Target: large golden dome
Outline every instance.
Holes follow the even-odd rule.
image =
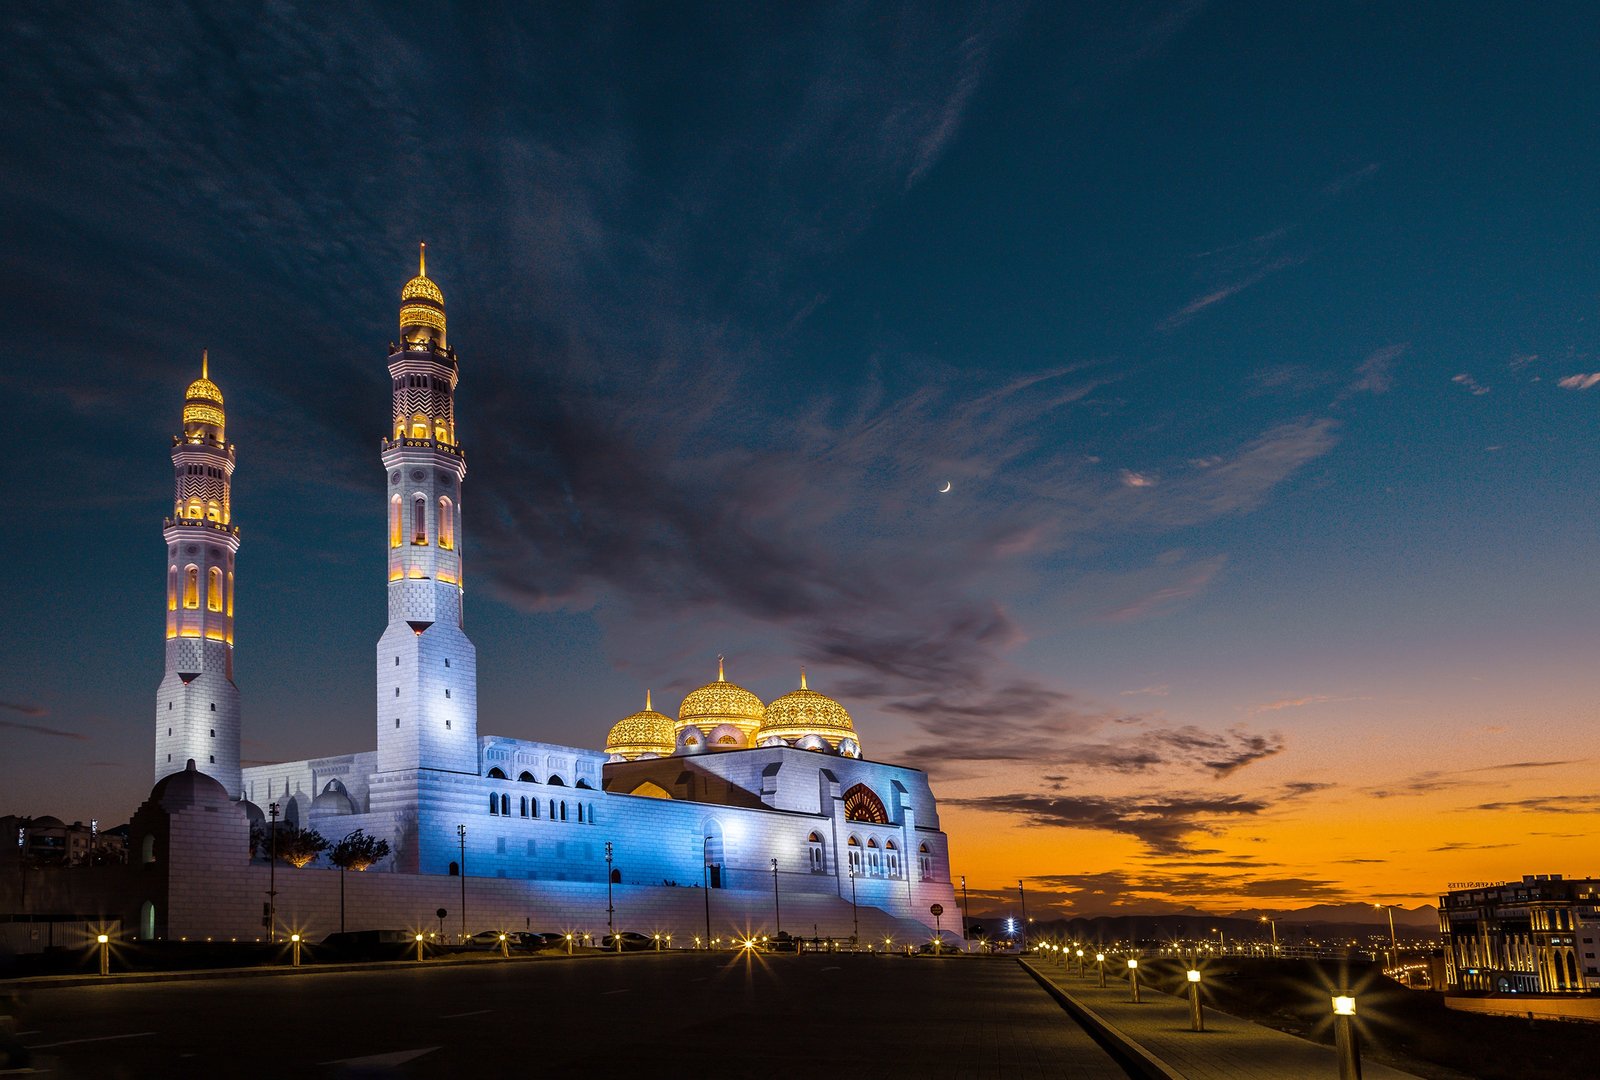
[[[674,724],[669,716],[653,710],[648,690],[645,709],[620,720],[610,729],[606,741],[606,752],[632,760],[645,755],[670,756],[674,748]]]
[[[730,724],[750,736],[766,719],[766,708],[756,694],[725,680],[722,661],[719,656],[719,672],[717,680],[693,691],[686,696],[680,707],[675,732],[682,732],[686,727],[694,726],[706,731],[723,724]]]
[[[221,438],[225,421],[223,396],[219,387],[208,378],[208,350],[202,350],[202,375],[189,385],[185,393],[185,402],[182,412],[182,421],[188,434],[195,434],[188,429],[195,425],[204,425],[216,428],[216,438]]]
[[[423,327],[431,329],[442,335],[446,328],[443,294],[436,283],[426,276],[425,247],[423,243],[419,255],[419,274],[407,282],[402,290],[399,320],[402,335],[408,330]]]
[[[810,735],[818,736],[835,749],[844,738],[854,738],[853,722],[847,710],[839,702],[808,688],[803,669],[800,688],[775,700],[767,706],[766,718],[756,737],[758,744],[773,736],[791,744]]]

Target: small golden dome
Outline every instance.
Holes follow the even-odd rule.
[[[692,691],[686,696],[680,707],[675,732],[680,732],[689,725],[708,730],[720,724],[730,724],[750,734],[764,722],[767,710],[756,694],[725,680],[720,656],[718,680]]]
[[[182,421],[186,428],[191,425],[209,425],[220,429],[224,426],[223,396],[218,386],[208,378],[208,350],[202,350],[202,375],[188,386],[185,393],[185,402],[182,412]]]
[[[419,256],[419,274],[406,283],[401,293],[400,326],[402,333],[408,328],[426,327],[443,334],[445,330],[444,298],[440,289],[426,274],[425,257],[425,244],[421,244]]]
[[[758,742],[772,736],[791,742],[813,733],[836,747],[840,739],[854,735],[853,722],[847,710],[838,702],[807,687],[803,669],[800,688],[775,700],[767,706],[766,720],[756,737]]]
[[[606,753],[621,755],[630,760],[647,753],[663,756],[671,755],[674,748],[674,725],[670,717],[652,709],[648,690],[645,709],[620,720],[610,729],[606,741]]]

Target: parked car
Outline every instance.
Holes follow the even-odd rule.
[[[771,951],[778,952],[793,952],[797,950],[797,940],[786,932],[780,932],[767,944]]]
[[[501,946],[501,936],[503,932],[498,930],[486,930],[470,936],[467,941],[465,947],[470,951],[484,951],[499,950]],[[509,940],[511,935],[507,934]],[[512,943],[508,940],[508,944]]]
[[[655,949],[655,940],[651,937],[637,932],[622,932],[616,935],[606,935],[602,941],[602,948],[606,950],[617,950],[619,937],[622,951],[639,951]]]
[[[520,935],[525,939],[529,951],[540,951],[550,949],[565,949],[567,944],[567,934],[552,932],[533,932]]]
[[[376,960],[415,959],[415,933],[403,930],[362,930],[331,933],[324,938],[317,948],[318,959],[357,961]],[[424,941],[424,956],[439,954],[441,948],[430,938]]]

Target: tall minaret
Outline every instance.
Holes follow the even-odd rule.
[[[461,486],[465,473],[465,459],[456,437],[453,395],[458,379],[457,355],[446,345],[444,301],[439,287],[426,276],[424,244],[417,274],[401,290],[400,341],[391,345],[388,364],[393,396],[391,435],[381,443],[386,476],[386,538],[388,546],[388,625],[377,646],[376,713],[379,772],[425,769],[478,774],[479,764],[476,718],[476,651],[463,631],[463,607]]]
[[[241,797],[239,692],[233,680],[235,556],[240,543],[239,530],[231,521],[231,478],[235,465],[235,447],[225,441],[225,418],[222,393],[208,377],[208,357],[203,352],[201,377],[188,386],[182,411],[182,434],[173,437],[172,461],[175,473],[174,515],[164,522],[167,562],[165,674],[158,688],[154,779],[185,769],[188,760],[221,783],[235,799]]]

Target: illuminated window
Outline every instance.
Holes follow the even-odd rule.
[[[234,573],[230,570],[227,575],[227,596],[226,613],[229,618],[233,617],[234,599]]]
[[[207,520],[214,522],[220,522],[221,518],[221,512],[220,503],[215,500],[211,500],[207,505],[206,516]]]
[[[420,494],[415,494],[413,498],[412,531],[412,545],[427,545],[426,515],[426,499]]]
[[[184,605],[185,609],[199,609],[199,568],[193,564],[189,564],[185,569]]]
[[[223,586],[222,571],[216,567],[211,567],[207,573],[207,609],[212,612],[221,612],[223,608]]]
[[[415,439],[427,439],[429,435],[430,425],[428,417],[420,412],[413,416],[411,423],[411,437]]]
[[[813,873],[820,873],[825,871],[825,864],[823,843],[820,836],[815,832],[811,832],[808,837],[808,851],[810,868]]]
[[[390,522],[390,542],[393,549],[401,546],[402,538],[402,516],[400,495],[396,494],[391,499]]]
[[[168,604],[169,610],[176,610],[177,604],[177,575],[178,573],[176,565],[172,565],[169,569],[168,598]]]
[[[439,546],[445,549],[453,549],[454,525],[453,505],[450,499],[446,497],[439,497],[438,524]]]
[[[448,443],[448,430],[443,418],[435,421],[434,437],[436,441],[443,443]]]
[[[203,510],[201,501],[198,499],[191,499],[188,506],[187,517],[191,519],[198,520],[203,517]]]
[[[931,854],[926,843],[919,844],[918,855],[919,872],[921,880],[928,881],[933,879],[932,863]]]
[[[862,873],[862,853],[859,839],[853,835],[848,838],[847,850],[848,854],[848,868],[858,876]]]
[[[846,819],[879,824],[888,824],[889,820],[883,804],[876,794],[863,784],[856,784],[845,792],[843,798]]]
[[[867,870],[873,876],[882,876],[882,868],[881,853],[875,838],[869,838],[867,849]]]

